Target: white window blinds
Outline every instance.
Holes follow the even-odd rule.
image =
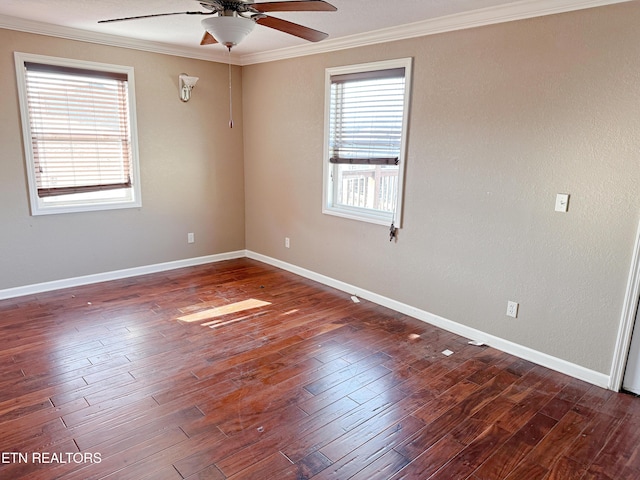
[[[38,197],[44,197],[102,190],[132,188],[131,138],[130,134],[127,75],[123,74],[25,62],[26,87],[30,129],[32,149]]]
[[[336,164],[397,164],[400,154],[402,140],[405,87],[405,68],[393,68],[392,69],[333,75],[331,77],[331,95],[329,135],[330,162]]]

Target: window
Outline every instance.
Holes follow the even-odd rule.
[[[22,120],[23,136],[32,215],[137,207],[141,206],[134,106],[133,68],[26,54],[16,52],[15,56]]]
[[[380,224],[400,226],[402,207],[402,196],[411,72],[411,58],[344,67],[326,69],[325,116],[325,153],[323,213]]]

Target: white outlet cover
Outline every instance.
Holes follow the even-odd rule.
[[[515,318],[517,318],[519,304],[517,302],[509,301],[508,302],[506,314],[506,315]]]

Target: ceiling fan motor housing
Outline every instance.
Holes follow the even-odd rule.
[[[231,48],[241,42],[255,27],[255,21],[250,18],[239,16],[236,11],[230,10],[226,10],[219,15],[203,19],[201,23],[204,29],[208,32],[221,44]]]

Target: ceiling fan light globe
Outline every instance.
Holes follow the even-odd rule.
[[[239,16],[217,16],[204,19],[201,23],[204,29],[212,35],[217,42],[230,48],[240,43],[255,27],[255,23],[252,19]]]

